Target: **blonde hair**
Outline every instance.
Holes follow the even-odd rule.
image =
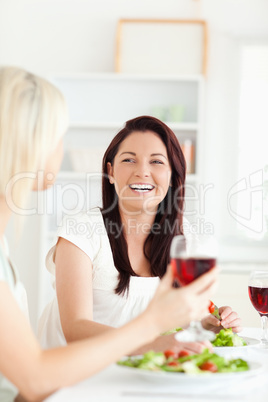
[[[48,158],[55,148],[68,127],[68,116],[66,104],[63,96],[57,88],[46,80],[20,68],[14,67],[2,67],[0,70],[0,195],[5,195],[7,198],[7,185],[10,184],[19,173],[25,173],[25,177],[29,172],[34,174],[39,170],[44,169]],[[22,206],[27,198],[29,192],[32,186],[33,182],[29,180],[18,180],[12,189],[12,202],[18,205]]]

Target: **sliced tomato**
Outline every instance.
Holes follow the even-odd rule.
[[[210,304],[208,308],[208,309],[211,314],[215,311],[215,306],[213,302],[211,301],[210,300]]]
[[[181,350],[178,354],[178,356],[179,358],[189,356],[190,354],[190,352],[186,350]]]
[[[178,357],[177,353],[172,350],[167,350],[163,352],[165,353],[164,354],[167,359],[170,357],[176,358]]]
[[[179,362],[175,361],[172,361],[166,364],[169,366],[173,366],[175,367],[179,366]]]
[[[206,361],[208,362],[204,362],[201,366],[198,367],[202,370],[206,371],[217,372],[218,370],[217,366],[212,362],[210,361]]]

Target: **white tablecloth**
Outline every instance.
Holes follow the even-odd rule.
[[[258,346],[248,348],[248,350],[242,358],[255,362],[259,362],[263,364],[263,370],[256,375],[247,378],[239,377],[224,381],[212,381],[209,384],[208,381],[195,383],[194,378],[192,383],[183,384],[181,381],[178,385],[173,383],[153,382],[148,379],[134,375],[126,369],[126,372],[120,367],[113,365],[104,370],[100,373],[74,386],[60,390],[45,400],[48,402],[69,402],[100,401],[113,402],[117,401],[132,402],[156,402],[172,400],[198,402],[219,402],[223,401],[230,402],[244,401],[257,402],[268,402],[268,349],[263,349]],[[260,329],[254,328],[246,328],[238,335],[259,339],[260,337]]]

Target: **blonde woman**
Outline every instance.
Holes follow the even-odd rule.
[[[0,400],[6,402],[13,401],[19,391],[28,400],[41,400],[61,387],[73,384],[97,372],[126,354],[146,343],[153,341],[160,333],[176,325],[187,325],[190,320],[198,318],[206,314],[209,300],[216,281],[216,269],[205,275],[183,289],[173,289],[171,270],[167,271],[147,309],[139,316],[121,328],[108,330],[93,338],[73,343],[65,347],[42,351],[25,315],[26,306],[25,292],[14,266],[10,260],[4,236],[6,225],[14,212],[23,214],[23,208],[30,190],[45,190],[53,180],[49,180],[57,174],[62,158],[62,139],[67,127],[68,119],[64,100],[60,92],[47,81],[19,68],[7,67],[0,69],[0,287]]]

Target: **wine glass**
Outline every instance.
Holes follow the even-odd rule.
[[[268,318],[268,271],[262,270],[256,270],[251,272],[248,283],[248,289],[249,297],[253,306],[259,314],[261,318],[261,325],[262,329],[261,338],[261,342],[260,346],[268,349],[268,334],[267,330]]]
[[[193,236],[187,240],[184,236],[180,235],[174,237],[172,241],[170,253],[173,275],[175,283],[177,282],[180,286],[184,286],[190,283],[195,279],[212,269],[216,265],[217,249],[217,243],[214,236],[205,234]],[[207,340],[212,340],[215,338],[215,334],[211,331],[205,330],[200,321],[192,321],[187,330],[179,332],[175,336],[177,340],[193,342]]]

